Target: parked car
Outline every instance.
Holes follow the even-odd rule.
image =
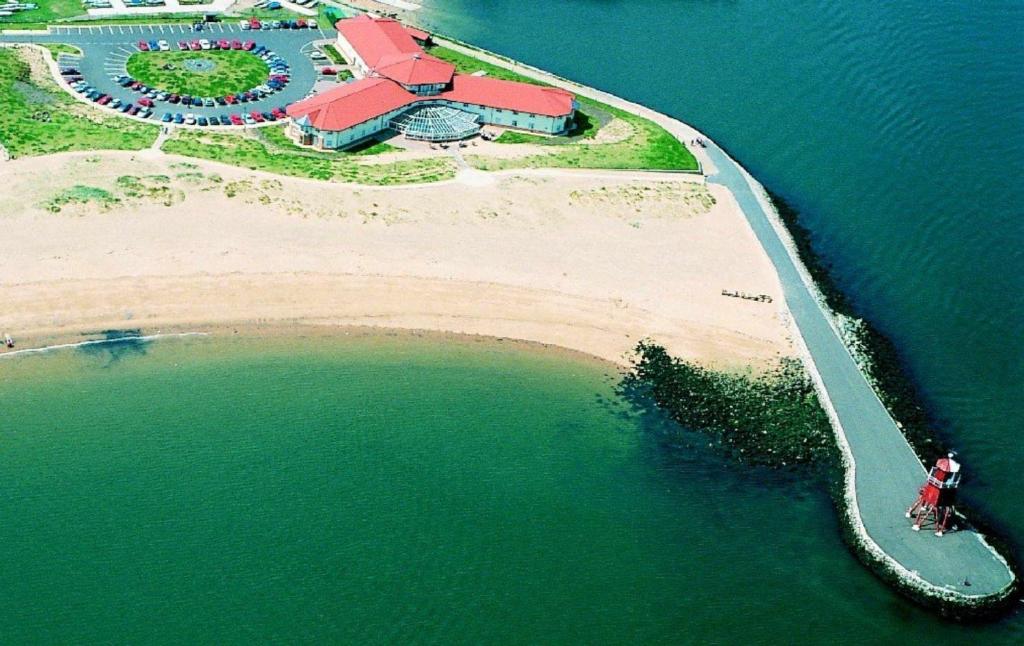
[[[143,108],[138,111],[137,116],[141,118],[146,118],[150,117],[153,113],[151,109],[147,108]]]
[[[132,105],[129,110],[128,114],[133,116],[137,114],[140,110],[139,106],[135,105]]]
[[[295,21],[295,26],[299,29],[303,29],[307,28],[307,24],[306,20],[303,19],[299,19]]]
[[[203,103],[205,107],[214,107],[216,104],[215,100],[211,98],[206,98]]]
[[[252,27],[250,21],[246,20],[241,20],[240,22],[239,20],[239,25],[240,29],[244,30],[248,30]]]
[[[142,40],[140,40],[137,44],[139,50],[142,51],[149,51],[149,46],[147,42]]]
[[[185,117],[185,124],[188,125],[194,125],[196,122],[196,118],[194,114],[190,113],[188,113]]]
[[[247,114],[245,114],[242,118],[244,123],[247,125],[251,125],[255,124],[255,120],[254,119],[251,115]]]
[[[243,119],[237,114],[231,114],[229,118],[232,125],[243,125]]]
[[[175,124],[179,124],[179,125],[184,123],[184,118],[182,114],[180,113],[176,113],[173,120]]]
[[[261,21],[256,18],[251,18],[248,23],[250,29],[257,30],[261,29],[262,25]]]
[[[254,121],[261,123],[265,121],[265,120],[260,112],[255,110],[250,113],[250,115]]]
[[[221,114],[219,118],[219,124],[225,126],[232,125],[232,122],[229,116],[225,114]]]
[[[328,67],[324,67],[320,69],[320,74],[328,76],[333,76],[337,74],[337,72],[334,68]]]
[[[200,107],[202,107],[204,103],[202,98],[198,97],[193,97],[191,102],[193,106]]]
[[[199,51],[201,48],[201,42],[198,40],[194,40],[190,42],[190,49],[193,51]]]
[[[223,106],[227,104],[225,97],[221,96],[220,97],[216,97],[215,101],[217,105]]]
[[[177,43],[179,50],[189,50],[189,45],[188,41],[184,40],[181,40]]]
[[[242,48],[246,51],[251,51],[255,48],[256,44],[255,41],[251,40],[247,40],[242,46]]]
[[[241,40],[236,39],[231,42],[231,48],[234,50],[240,50],[243,48],[243,44]]]
[[[157,93],[156,99],[161,101],[165,101],[168,99],[169,93],[164,91],[161,91]]]
[[[158,51],[159,49],[159,44],[157,40],[149,40],[148,43],[149,49],[152,51]]]
[[[192,97],[189,95],[181,95],[180,100],[181,104],[184,106],[191,105],[191,101]]]
[[[106,94],[101,94],[93,100],[100,105],[104,105],[110,101],[111,97]]]
[[[113,109],[118,109],[122,105],[122,101],[119,99],[115,98],[109,103],[108,107],[112,108]]]
[[[274,108],[271,113],[278,119],[283,119],[287,117],[286,113],[280,108]]]
[[[218,43],[218,47],[223,50],[231,49],[231,42],[226,39],[221,39]]]
[[[270,111],[264,111],[260,113],[265,121],[276,121],[277,117]]]
[[[209,40],[205,39],[200,39],[199,43],[202,50],[207,50],[211,49],[211,45]]]
[[[137,100],[137,104],[144,106],[149,107],[153,106],[153,100],[147,97],[143,97]]]
[[[225,103],[229,105],[233,105],[237,103],[237,98],[233,95],[226,95],[226,96],[222,98],[224,99]]]
[[[178,104],[179,103],[181,99],[179,95],[175,94],[170,94],[167,99],[170,103],[174,104]]]
[[[207,118],[203,116],[199,116],[198,118],[197,116],[197,125],[202,126],[207,126],[208,122]]]
[[[133,104],[129,103],[123,103],[119,109],[120,112],[124,113],[128,113],[133,106]]]
[[[172,114],[168,112],[167,112],[165,113],[164,113],[161,119],[162,122],[167,123],[171,122],[173,118]]]
[[[308,28],[312,29],[316,29],[318,28],[318,24],[316,20],[314,19],[308,19],[307,22]]]
[[[159,40],[158,42],[158,46],[160,51],[169,51],[170,47],[169,43],[165,40]]]

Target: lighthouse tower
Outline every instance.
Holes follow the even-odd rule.
[[[918,498],[906,512],[906,518],[914,518],[912,529],[918,532],[925,523],[935,528],[935,535],[941,537],[947,529],[950,519],[954,512],[956,492],[961,476],[961,466],[954,458],[954,453],[949,453],[947,457],[939,459],[929,472],[926,480],[920,490]]]

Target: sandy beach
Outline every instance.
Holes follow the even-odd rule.
[[[496,336],[556,345],[622,364],[639,338],[653,337],[679,356],[722,367],[757,366],[792,352],[777,277],[727,190],[703,184],[700,177],[649,174],[551,171],[487,175],[471,172],[450,183],[394,188],[373,188],[285,178],[155,153],[77,153],[17,160],[0,165],[0,180],[13,198],[0,203],[0,269],[4,293],[0,329],[33,344],[99,329],[279,324],[364,326]],[[722,289],[771,295],[772,304],[724,297]]]

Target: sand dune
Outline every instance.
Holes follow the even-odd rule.
[[[477,173],[455,182],[418,187],[373,188],[290,179],[157,154],[80,153],[0,163],[0,179],[9,198],[0,205],[0,266],[4,295],[0,330],[38,342],[101,327],[191,326],[264,323],[362,325],[494,335],[558,345],[619,362],[641,337],[654,337],[677,355],[721,366],[759,365],[791,350],[778,281],[728,191],[695,178],[638,173],[539,172],[487,176]],[[759,303],[721,296],[722,289],[772,295],[774,303]]]

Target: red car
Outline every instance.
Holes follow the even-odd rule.
[[[327,75],[329,76],[334,75],[337,73],[335,69],[330,67],[325,67],[320,70],[321,75]]]
[[[249,22],[250,26],[250,29],[257,30],[261,29],[262,25],[260,21],[256,18],[251,18]]]
[[[287,117],[286,113],[279,108],[275,108],[272,110],[272,114],[278,119],[283,119]]]
[[[199,40],[195,40],[191,41],[190,46],[191,50],[196,51],[202,50],[201,49],[201,45]]]
[[[306,28],[307,24],[306,20],[302,19],[298,19],[296,22],[296,27],[302,29]]]
[[[142,87],[142,83],[138,81],[134,81],[136,82],[131,83],[129,87],[133,90],[138,90]]]
[[[149,46],[147,42],[142,40],[138,41],[137,45],[140,51],[149,51]]]
[[[242,47],[245,51],[250,51],[255,48],[255,41],[251,40],[247,40]]]
[[[233,125],[243,125],[244,123],[240,115],[236,114],[230,114],[230,120]]]
[[[102,95],[96,102],[100,105],[106,105],[111,102],[112,98],[111,96],[107,95]]]
[[[189,45],[188,41],[184,40],[182,40],[177,43],[180,50],[187,50],[189,49]]]
[[[236,50],[240,50],[244,47],[241,41],[236,39],[231,42],[231,49]]]
[[[224,98],[226,103],[230,105],[237,103],[237,101],[234,95],[226,95]]]
[[[218,45],[220,49],[224,50],[231,49],[231,42],[225,39],[222,39],[218,41]]]
[[[250,116],[257,122],[264,122],[265,120],[261,113],[255,110],[250,113]]]
[[[154,104],[153,100],[147,97],[143,97],[137,100],[137,104],[147,107],[152,107]]]

